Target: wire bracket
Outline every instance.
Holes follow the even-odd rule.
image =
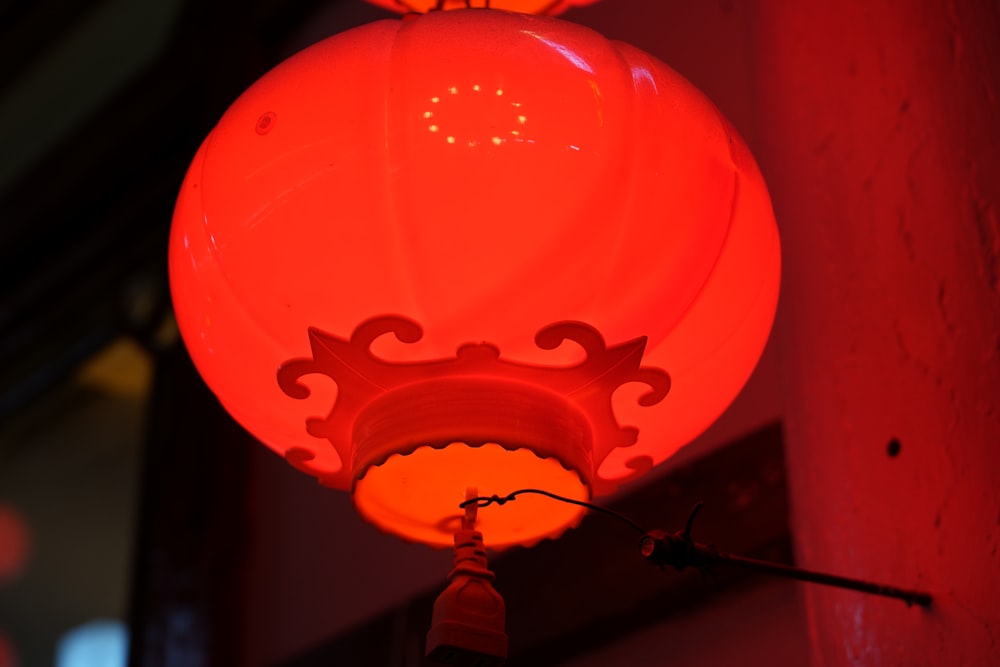
[[[899,599],[909,606],[916,605],[927,608],[932,604],[932,596],[926,592],[900,588],[796,567],[729,554],[719,550],[714,545],[695,542],[691,536],[694,521],[705,503],[699,502],[692,508],[683,530],[670,533],[660,529],[645,530],[636,522],[613,510],[589,503],[567,498],[540,489],[522,489],[503,496],[468,497],[459,507],[466,508],[471,505],[485,507],[493,504],[502,505],[515,500],[518,494],[532,493],[546,496],[559,501],[583,506],[616,518],[628,524],[642,533],[639,543],[640,554],[649,561],[664,569],[669,565],[679,572],[693,566],[701,571],[703,578],[714,578],[713,567],[720,565],[729,565],[761,573]]]

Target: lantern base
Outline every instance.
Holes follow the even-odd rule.
[[[570,498],[585,501],[590,499],[589,488],[577,473],[568,469],[555,459],[541,456],[526,447],[510,449],[495,443],[473,446],[462,443],[452,443],[442,447],[422,446],[407,454],[393,454],[382,463],[368,467],[354,485],[354,504],[363,517],[383,530],[409,540],[441,548],[453,546],[455,532],[462,527],[463,511],[458,507],[466,498],[466,488],[507,489],[528,486],[540,487]],[[554,506],[543,498],[527,498],[501,512],[481,513],[475,528],[490,536],[489,548],[498,550],[517,545],[530,546],[546,538],[555,538],[580,522],[586,510],[574,505]]]
[[[587,418],[568,398],[541,386],[518,379],[498,377],[486,372],[426,379],[394,388],[371,401],[357,416],[353,429],[355,479],[352,487],[358,509],[366,519],[390,533],[437,547],[449,546],[462,521],[459,507],[469,487],[493,490],[533,486],[556,490],[578,500],[590,499],[589,476],[594,437]],[[582,512],[578,507],[554,513],[551,507],[528,507],[515,514],[497,513],[476,526],[490,536],[490,547],[496,549],[518,544],[532,544],[546,537],[556,537],[580,520]],[[493,359],[492,351],[485,348],[487,358]]]
[[[558,322],[539,331],[534,338],[539,348],[552,351],[569,339],[582,347],[586,358],[572,366],[535,366],[502,359],[498,348],[486,342],[459,346],[455,358],[403,363],[387,361],[373,354],[370,347],[377,338],[391,332],[400,342],[417,342],[423,333],[417,322],[397,316],[381,316],[362,322],[347,340],[315,329],[308,330],[313,358],[290,359],[278,369],[278,385],[290,397],[302,399],[311,393],[299,378],[318,373],[335,380],[338,397],[328,415],[307,420],[307,433],[330,442],[344,464],[334,473],[313,464],[318,451],[295,446],[286,451],[287,460],[301,470],[316,475],[325,486],[355,490],[371,468],[384,466],[393,456],[409,454],[422,447],[442,449],[459,442],[475,447],[492,442],[509,451],[525,450],[538,459],[551,459],[578,478],[588,494],[610,492],[615,486],[597,475],[600,463],[613,449],[635,444],[639,429],[618,424],[612,405],[612,395],[626,383],[642,383],[650,389],[637,399],[641,407],[658,404],[669,391],[670,377],[662,369],[640,366],[646,339],[639,338],[608,348],[598,330],[582,322]],[[520,488],[533,484],[554,488],[521,475],[500,486]],[[499,487],[477,482],[475,477],[456,479],[460,491],[471,483],[487,490]],[[552,535],[550,530],[526,531],[522,544]],[[430,543],[442,545],[450,543],[453,527]],[[407,538],[424,541],[408,531],[389,529]],[[434,515],[432,524],[453,514],[449,511]],[[474,475],[485,467],[471,460]]]

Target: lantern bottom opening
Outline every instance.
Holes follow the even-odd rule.
[[[463,512],[459,507],[470,487],[478,489],[481,495],[503,495],[520,488],[540,488],[575,500],[588,501],[590,490],[577,472],[568,469],[554,458],[541,456],[526,447],[509,449],[493,442],[477,446],[456,442],[442,447],[422,446],[406,454],[394,454],[379,464],[371,465],[355,483],[353,495],[355,506],[364,518],[385,531],[409,540],[443,548],[452,546],[455,532],[460,528]],[[516,502],[479,511],[476,526],[490,549],[502,549],[517,545],[530,546],[545,538],[555,538],[579,523],[585,511],[582,507],[560,503],[538,496],[520,496]]]

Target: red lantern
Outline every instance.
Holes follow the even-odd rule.
[[[635,48],[557,19],[482,10],[435,12],[405,21],[381,21],[329,38],[292,57],[262,78],[232,105],[198,151],[181,191],[171,239],[171,285],[181,331],[199,370],[225,407],[262,442],[328,486],[351,490],[362,515],[386,530],[427,544],[450,545],[468,486],[488,495],[534,486],[577,499],[608,492],[648,470],[704,430],[736,396],[758,359],[773,320],[779,280],[779,244],[766,188],[749,152],[716,108],[675,71]],[[495,549],[556,536],[579,520],[582,509],[526,498],[501,512],[481,512],[478,527]]]
[[[560,14],[573,6],[582,6],[591,4],[597,0],[367,0],[372,4],[401,13],[417,12],[422,13],[438,9],[449,10],[473,7],[512,11],[532,14],[555,15]]]

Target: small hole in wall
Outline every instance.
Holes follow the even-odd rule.
[[[892,438],[888,443],[886,450],[889,457],[894,458],[898,456],[901,450],[901,445],[900,441],[896,438]]]

